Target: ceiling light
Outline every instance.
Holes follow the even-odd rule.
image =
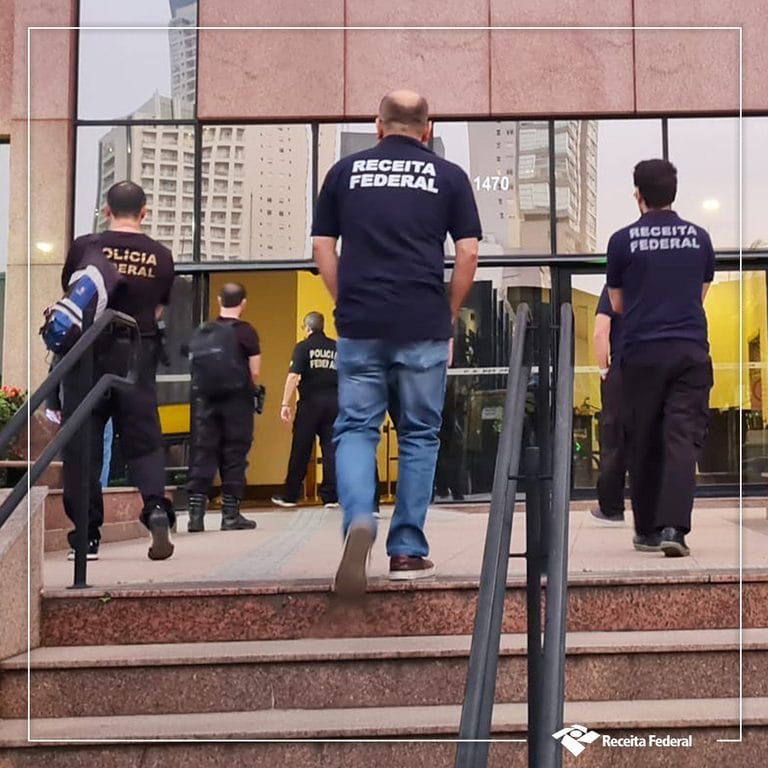
[[[46,242],[36,242],[35,245],[36,249],[43,253],[47,254],[52,252],[54,248],[53,244]]]
[[[715,199],[707,199],[702,202],[702,208],[707,211],[716,211],[720,209],[720,202]]]

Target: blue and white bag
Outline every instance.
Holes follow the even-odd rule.
[[[121,280],[114,267],[98,249],[94,249],[86,255],[80,266],[72,275],[64,296],[45,310],[45,322],[39,331],[48,350],[58,355],[63,355],[72,348],[82,335],[84,328],[84,319],[90,315],[91,323],[99,318],[107,307],[110,297]]]

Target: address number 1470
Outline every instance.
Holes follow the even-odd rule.
[[[508,176],[477,176],[473,179],[476,190],[493,191],[508,191],[510,188],[510,180]]]

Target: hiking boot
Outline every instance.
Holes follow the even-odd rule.
[[[281,496],[276,495],[271,497],[272,503],[279,506],[288,508],[292,508],[297,506],[297,501],[292,501],[285,498]]]
[[[222,512],[221,531],[238,530],[254,529],[258,526],[256,522],[247,518],[240,514],[240,500],[229,494],[222,495]]]
[[[682,557],[690,555],[690,550],[685,541],[684,532],[679,529],[672,527],[666,527],[661,531],[660,538],[660,548],[666,557]]]
[[[99,539],[94,539],[90,540],[89,539],[86,557],[88,561],[99,560],[99,546],[100,542]],[[67,558],[70,562],[75,560],[75,549],[73,548],[68,553]]]
[[[389,580],[413,580],[432,576],[435,572],[435,567],[433,562],[423,557],[409,556],[390,556],[390,563]]]
[[[190,493],[188,501],[188,510],[189,516],[187,528],[188,532],[200,532],[204,531],[204,520],[207,504],[207,498],[205,494],[197,493]]]
[[[601,508],[598,507],[589,511],[595,521],[608,525],[623,525],[625,521],[624,511],[617,514],[607,514],[603,512]]]
[[[650,534],[635,534],[633,538],[633,543],[635,550],[642,552],[657,552],[661,551],[661,540],[659,532],[655,532]]]
[[[142,521],[150,531],[151,539],[151,544],[148,550],[148,557],[152,560],[162,560],[170,558],[174,551],[174,546],[170,540],[171,520],[166,506],[168,502],[164,499],[163,504],[157,503],[144,510],[142,514]]]
[[[367,583],[367,566],[374,537],[373,532],[369,526],[363,525],[350,526],[346,536],[341,560],[335,576],[334,590],[341,599],[347,601],[354,601],[362,599],[366,593]]]

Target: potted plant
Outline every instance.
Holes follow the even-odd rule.
[[[0,389],[0,431],[4,428],[21,408],[25,406],[27,395],[27,391],[17,387],[3,385]],[[0,478],[3,487],[13,486],[23,475],[26,469],[12,467],[0,467]],[[23,458],[23,454],[19,439],[26,433],[23,433],[7,447],[0,457],[1,460],[19,460]]]

